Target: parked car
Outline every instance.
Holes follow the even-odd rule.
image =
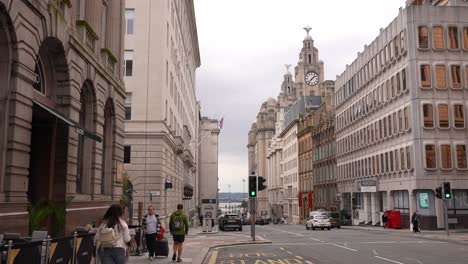
[[[341,228],[341,222],[340,213],[338,212],[330,212],[328,213],[327,214],[328,218],[329,218],[331,223],[331,227],[333,228],[338,227],[336,228]]]
[[[306,228],[307,230],[311,229],[314,230],[317,228],[321,228],[323,231],[326,227],[329,230],[331,230],[331,223],[329,218],[325,215],[313,215],[309,217],[306,223]]]
[[[242,220],[242,224],[245,225],[250,225],[251,223],[251,219],[246,217],[245,216]]]
[[[258,225],[265,225],[266,223],[265,217],[264,219],[262,216],[257,216],[256,219],[255,224]]]
[[[227,229],[238,229],[236,230],[242,231],[242,224],[241,219],[238,214],[235,214],[227,213],[225,214],[220,216],[218,219],[219,230],[224,231]]]

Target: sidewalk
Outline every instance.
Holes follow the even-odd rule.
[[[209,250],[214,247],[232,245],[259,243],[272,243],[258,236],[257,235],[255,243],[252,241],[251,237],[244,233],[240,233],[235,231],[227,232],[218,232],[217,228],[214,229],[212,233],[203,233],[201,227],[197,227],[195,228],[191,228],[188,235],[183,245],[182,263],[188,263],[201,264]],[[160,257],[150,262],[148,258],[148,253],[144,253],[144,256],[131,256],[129,262],[130,263],[153,263],[157,264],[174,263],[171,259],[173,252],[172,248],[173,244],[171,235],[168,233],[164,235],[169,239],[169,254],[168,258]]]
[[[379,232],[398,233],[403,235],[410,236],[414,237],[415,236],[428,239],[441,240],[445,240],[468,244],[468,229],[451,229],[449,237],[448,238],[445,230],[422,230],[421,233],[414,233],[409,229],[395,229],[389,228],[385,229],[381,227],[369,226],[342,226],[343,229],[348,229],[363,230]]]

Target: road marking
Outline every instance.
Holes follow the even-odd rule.
[[[287,253],[292,255],[293,253],[290,251],[286,251]]]
[[[286,250],[284,248],[280,247],[281,250]]]
[[[309,239],[322,242],[321,240],[314,238],[310,237]]]
[[[310,261],[304,261],[308,264],[314,264]]]
[[[217,259],[218,251],[214,251],[211,256],[210,261],[209,259],[209,264],[215,264]]]
[[[397,244],[395,243],[402,244],[445,244],[449,242],[437,241],[378,241],[370,242],[372,241],[367,241],[365,242],[358,242],[361,244]]]
[[[347,247],[332,243],[329,244],[342,248],[352,251],[357,252],[358,250]]]
[[[300,256],[296,256],[296,258],[300,259],[304,259]]]
[[[405,264],[401,262],[400,262],[385,258],[379,256],[375,256],[373,257],[388,261],[389,262],[400,264]]]
[[[373,250],[374,255],[378,255],[377,251],[374,249]]]

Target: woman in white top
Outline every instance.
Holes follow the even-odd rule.
[[[106,228],[113,228],[118,238],[117,243],[116,241],[115,246],[102,248],[101,253],[101,260],[102,264],[124,264],[126,260],[125,253],[127,248],[127,244],[131,239],[128,226],[122,218],[123,213],[122,208],[119,204],[112,204],[108,209],[103,218],[103,222],[96,232],[96,240],[100,242],[100,231]]]

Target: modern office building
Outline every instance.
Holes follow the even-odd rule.
[[[381,212],[388,209],[401,211],[403,227],[409,227],[410,217],[415,211],[422,215],[422,229],[434,229],[444,227],[443,201],[435,197],[435,189],[445,181],[450,182],[453,190],[453,197],[448,203],[449,216],[457,227],[466,227],[468,217],[466,199],[468,191],[467,171],[466,92],[468,84],[468,2],[460,0],[444,1],[408,1],[406,8],[401,8],[397,17],[385,28],[378,35],[337,78],[335,85],[337,158],[338,174],[338,188],[343,208],[351,214],[351,197],[355,197],[354,223],[379,224]]]
[[[77,227],[93,222],[100,222],[104,213],[110,204],[118,202],[122,194],[123,128],[125,92],[122,79],[123,55],[123,17],[124,1],[55,1],[38,0],[34,1],[0,1],[0,206],[0,232],[18,232],[25,236],[32,229],[47,229],[52,236],[68,234]],[[30,225],[29,219],[37,219],[52,207],[55,213],[43,217],[39,225]]]

